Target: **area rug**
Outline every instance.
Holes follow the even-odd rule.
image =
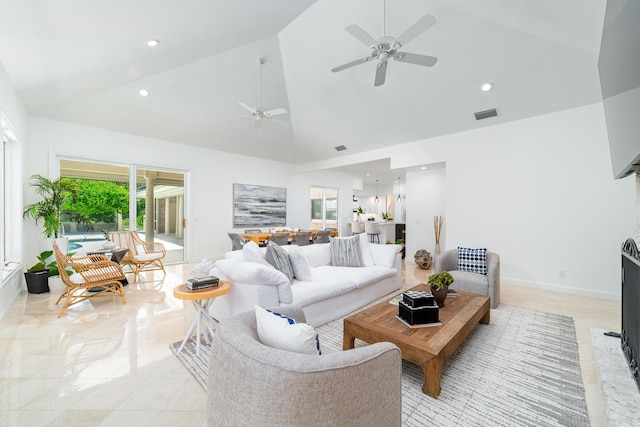
[[[440,396],[436,399],[424,394],[421,389],[424,381],[422,370],[412,363],[403,361],[402,394],[403,426],[572,426],[589,426],[579,362],[573,318],[541,312],[503,304],[491,311],[490,325],[478,325],[446,363],[443,369]],[[170,345],[173,351],[204,387],[207,379],[208,349],[201,350],[200,357],[195,357],[195,344],[191,340],[180,354],[175,353],[181,342]],[[322,345],[338,350],[342,349],[342,318],[317,328]],[[356,346],[366,345],[356,339]]]

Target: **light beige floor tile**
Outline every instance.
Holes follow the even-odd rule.
[[[206,420],[206,412],[162,411],[156,418],[153,423],[153,427],[172,427],[176,426],[187,427],[201,427]]]
[[[116,299],[92,301],[69,308],[61,318],[57,318],[59,307],[54,304],[58,295],[20,293],[0,323],[0,425],[69,425],[79,419],[85,419],[87,425],[119,426],[130,425],[202,426],[206,424],[206,393],[168,348],[170,343],[182,340],[194,317],[193,307],[173,297],[172,289],[190,277],[190,265],[168,265],[166,278],[160,272],[145,274],[137,284],[129,274],[130,285],[125,288],[127,305]],[[502,282],[501,303],[567,315],[574,318],[587,405],[592,427],[605,426],[604,411],[594,364],[590,333],[591,328],[620,331],[620,303],[533,289]],[[434,271],[418,268],[409,255],[403,269],[403,283],[414,285],[425,282]]]
[[[158,416],[160,412],[158,411],[115,410],[110,413],[99,425],[101,427],[115,427],[134,426],[139,427],[152,426],[154,425],[154,421]],[[177,427],[182,424],[176,424]]]

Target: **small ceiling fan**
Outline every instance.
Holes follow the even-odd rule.
[[[374,86],[381,86],[385,81],[388,65],[388,60],[392,58],[400,62],[404,62],[422,66],[430,67],[436,64],[438,58],[436,57],[412,53],[403,52],[399,52],[399,49],[431,27],[437,22],[432,15],[425,15],[416,22],[403,33],[399,36],[395,38],[386,35],[386,2],[383,2],[383,36],[376,40],[360,27],[354,24],[345,28],[346,31],[369,47],[372,50],[369,56],[350,62],[334,68],[330,71],[338,72],[369,61],[378,60],[374,82]]]
[[[249,107],[246,103],[239,102],[239,105],[248,110],[250,114],[242,117],[250,117],[254,119],[254,128],[260,129],[263,120],[272,120],[274,116],[289,113],[285,108],[278,108],[269,110],[265,110],[262,106],[262,67],[265,61],[264,58],[258,58],[258,62],[260,65],[260,73],[258,93],[258,106],[254,108]]]

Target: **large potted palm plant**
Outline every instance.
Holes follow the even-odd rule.
[[[44,238],[39,245],[38,253],[44,253],[50,251],[49,258],[41,260],[42,267],[40,271],[44,271],[46,266],[50,266],[54,262],[51,240],[54,239],[65,254],[68,247],[68,239],[62,236],[62,216],[64,215],[71,221],[91,227],[91,223],[86,216],[79,212],[64,209],[64,205],[67,200],[75,202],[79,192],[79,188],[76,182],[70,179],[60,177],[52,180],[39,174],[36,174],[30,177],[29,184],[42,199],[37,202],[25,206],[22,218],[34,220],[36,224],[42,223]],[[28,283],[31,275],[26,273],[38,273],[37,269],[31,268],[24,274]]]

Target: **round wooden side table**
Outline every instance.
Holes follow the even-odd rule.
[[[216,297],[226,294],[230,291],[231,286],[229,282],[220,280],[218,286],[194,290],[189,289],[186,284],[179,285],[173,289],[173,296],[179,299],[191,301],[196,311],[196,316],[193,323],[187,333],[178,351],[181,352],[194,331],[196,329],[196,355],[199,355],[201,344],[201,335],[203,335],[208,345],[214,333],[215,326],[219,321],[211,316],[208,309]]]

